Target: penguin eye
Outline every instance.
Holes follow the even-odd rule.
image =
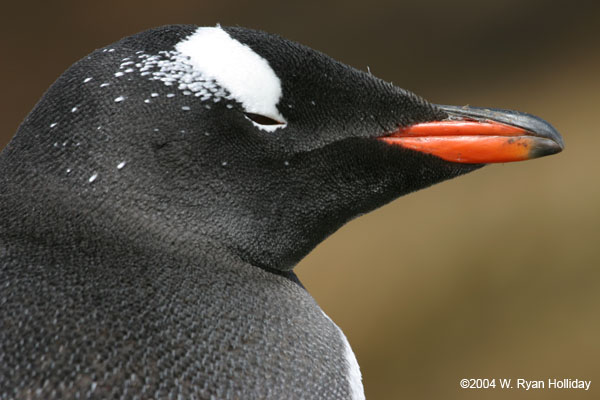
[[[283,125],[286,123],[278,121],[269,117],[259,114],[245,112],[244,115],[250,120],[260,125]]]

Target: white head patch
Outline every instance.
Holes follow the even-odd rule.
[[[246,112],[262,115],[283,123],[276,125],[262,125],[252,122],[257,127],[269,131],[286,126],[286,120],[278,110],[276,106],[282,95],[281,82],[267,61],[247,46],[234,39],[219,26],[198,28],[195,33],[175,45],[175,51],[162,51],[157,55],[139,54],[141,62],[137,64],[128,60],[121,65],[121,70],[139,65],[141,74],[153,80],[159,80],[170,86],[176,85],[184,94],[193,95],[203,101],[217,102],[223,99],[232,99],[240,102]]]

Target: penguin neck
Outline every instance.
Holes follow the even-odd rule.
[[[6,171],[19,164],[19,187],[7,188],[15,204],[38,204],[31,212],[29,221],[14,221],[14,229],[33,232],[40,242],[63,246],[79,245],[65,242],[83,237],[106,238],[97,241],[85,251],[105,252],[111,240],[121,243],[153,243],[155,250],[186,255],[187,259],[204,259],[206,252],[228,253],[252,265],[272,271],[289,271],[314,247],[358,213],[367,211],[374,206],[360,205],[340,191],[333,165],[326,169],[315,169],[309,157],[265,162],[280,164],[281,168],[257,164],[251,167],[239,165],[240,160],[229,159],[227,166],[215,158],[186,159],[186,142],[171,143],[153,150],[151,145],[143,152],[130,152],[120,161],[115,159],[108,168],[98,165],[93,157],[86,159],[56,158],[38,164],[46,167],[29,168],[35,163],[27,157],[10,157],[24,152],[18,151],[3,153],[1,168]],[[364,185],[355,189],[355,193],[371,190]],[[39,221],[50,221],[48,226],[40,225]],[[122,162],[127,162],[121,169],[116,168]],[[10,147],[19,146],[19,139]],[[19,132],[18,138],[27,132]]]

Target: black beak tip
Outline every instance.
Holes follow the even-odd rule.
[[[542,157],[555,154],[560,152],[564,149],[564,145],[552,139],[538,138],[535,143],[535,146],[531,150],[529,154],[531,159],[536,158]]]

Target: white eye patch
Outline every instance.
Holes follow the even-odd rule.
[[[163,81],[167,86],[175,85],[186,94],[193,94],[201,100],[218,102],[222,98],[233,99],[242,104],[245,112],[265,116],[282,124],[265,125],[252,121],[255,126],[267,131],[273,131],[286,126],[286,120],[278,110],[276,106],[282,95],[281,82],[267,61],[247,46],[234,39],[218,25],[217,27],[200,27],[190,36],[175,45],[175,51],[161,52],[157,55],[141,55],[143,67],[139,70],[144,75],[150,75],[150,79]]]
[[[195,70],[200,71],[205,78],[213,80],[228,91],[234,98],[242,104],[247,112],[262,115],[284,123],[286,121],[276,108],[282,93],[280,80],[267,61],[247,46],[230,37],[221,27],[205,27],[199,29],[191,36],[176,45],[176,50],[189,58]]]

